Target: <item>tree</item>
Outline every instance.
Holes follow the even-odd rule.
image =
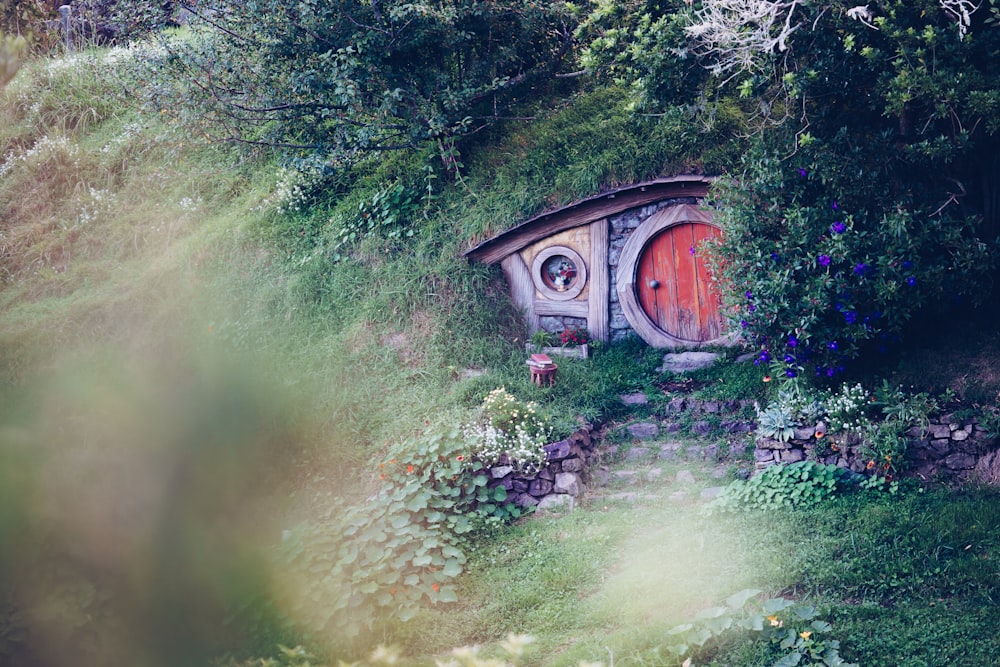
[[[313,0],[291,3],[278,0],[221,0],[209,3],[187,3],[196,38],[169,42],[169,57],[155,66],[168,68],[174,79],[192,83],[183,100],[176,99],[176,89],[165,88],[155,104],[182,113],[188,108],[187,120],[204,132],[229,141],[303,149],[348,162],[365,153],[417,147],[430,140],[455,138],[470,134],[502,117],[511,102],[533,85],[557,74],[572,46],[573,17],[563,2],[516,2],[512,0],[455,0],[448,2],[422,2],[342,0],[335,2]]]

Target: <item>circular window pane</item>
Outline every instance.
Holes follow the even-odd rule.
[[[569,258],[563,255],[553,255],[544,262],[542,268],[542,275],[543,279],[549,286],[558,291],[565,291],[571,288],[576,284],[579,274],[576,264]]]

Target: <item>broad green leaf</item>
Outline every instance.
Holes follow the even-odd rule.
[[[767,615],[773,615],[790,607],[795,604],[793,601],[782,598],[772,598],[765,600],[762,604],[762,608],[766,616]]]
[[[732,595],[725,600],[726,605],[735,610],[742,608],[749,600],[759,595],[763,591],[756,589],[745,589]]]
[[[456,559],[452,558],[447,561],[442,571],[443,574],[449,577],[456,577],[461,574],[463,569],[461,563]]]
[[[441,602],[458,602],[458,597],[454,587],[447,586],[441,588],[438,593],[438,600]]]

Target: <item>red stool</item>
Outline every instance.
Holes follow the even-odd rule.
[[[554,364],[544,368],[530,367],[531,379],[533,383],[540,387],[544,385],[546,382],[549,387],[554,386],[555,383],[558,366]]]

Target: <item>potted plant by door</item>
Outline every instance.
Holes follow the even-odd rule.
[[[564,329],[559,335],[559,339],[563,356],[577,356],[585,359],[589,357],[589,333],[586,328],[569,326]]]

